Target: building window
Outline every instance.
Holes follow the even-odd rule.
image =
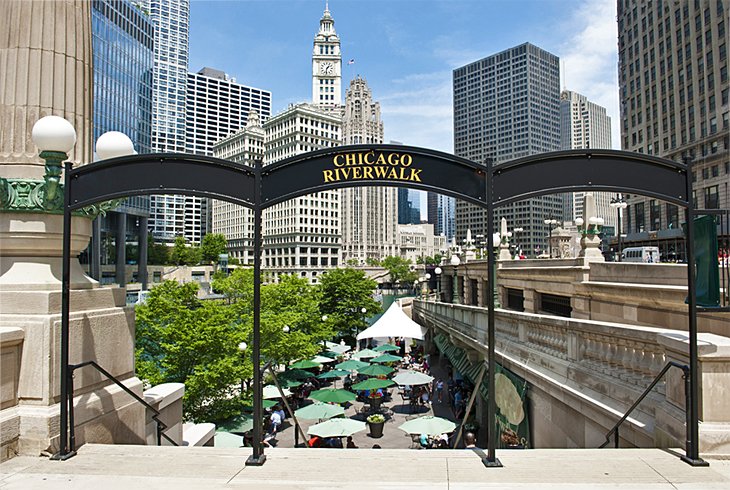
[[[650,216],[651,230],[657,230],[661,229],[661,213],[660,206],[657,200],[650,200]]]
[[[641,202],[634,205],[635,222],[635,226],[634,231],[637,232],[643,232],[645,228],[645,217],[644,204],[645,203]]]
[[[719,186],[715,185],[704,189],[704,203],[705,209],[715,209],[719,208]]]
[[[669,229],[675,229],[679,227],[678,206],[671,204],[666,204],[667,223]]]
[[[567,296],[562,296],[543,293],[540,295],[541,301],[541,311],[554,315],[564,317],[571,317],[572,308],[571,305],[571,298]]]

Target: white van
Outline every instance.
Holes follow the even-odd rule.
[[[626,262],[658,263],[660,260],[660,255],[658,247],[650,246],[643,247],[631,247],[623,249],[622,260]]]

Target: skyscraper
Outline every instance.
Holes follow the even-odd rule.
[[[341,84],[342,66],[340,46],[340,40],[334,28],[334,21],[327,6],[320,21],[320,27],[314,39],[312,55],[312,103],[324,108],[335,108],[341,106]]]
[[[417,190],[405,188],[398,188],[397,192],[398,200],[398,224],[421,224],[420,207],[420,192]]]
[[[186,152],[201,155],[212,155],[215,142],[230,135],[245,126],[249,111],[256,110],[260,121],[266,121],[271,115],[271,92],[247,86],[238,83],[222,71],[206,67],[195,73],[189,73],[186,94]],[[185,238],[192,243],[200,243],[204,235],[211,231],[211,212],[212,205],[209,199],[193,196],[185,196],[186,203],[184,214]]]
[[[95,142],[104,132],[119,131],[128,136],[139,153],[149,153],[151,148],[153,48],[153,27],[148,17],[142,9],[128,1],[94,0],[91,5],[93,71],[93,137]],[[96,279],[105,282],[115,281],[125,286],[125,265],[128,260],[134,260],[139,266],[137,279],[144,284],[146,280],[147,223],[150,205],[148,196],[136,196],[125,199],[118,208],[104,216],[99,216],[94,224],[90,258],[90,274]],[[101,272],[101,264],[117,263],[116,274],[107,276]],[[137,246],[137,257],[126,257],[126,243]],[[117,243],[115,257],[110,256],[112,240]]]
[[[152,152],[172,152],[183,153],[185,149],[186,114],[185,110],[188,68],[189,15],[189,0],[145,0],[144,4],[154,27],[153,111],[152,130]],[[198,198],[170,195],[152,195],[150,199],[150,213],[149,228],[154,238],[163,241],[173,241],[176,236],[186,236],[186,216],[192,215],[200,205]]]
[[[558,57],[529,43],[525,43],[456,69],[453,73],[454,107],[454,146],[456,154],[482,164],[489,158],[497,165],[506,161],[538,153],[553,151],[560,148],[559,81],[559,61]],[[519,239],[525,250],[535,254],[546,249],[548,230],[543,219],[563,219],[563,199],[561,195],[549,195],[523,201],[496,209],[496,218],[505,216],[510,228],[519,227],[523,229]],[[474,234],[485,234],[485,211],[474,205],[456,201],[456,236],[459,241],[465,238],[467,229]]]
[[[438,194],[433,192],[427,192],[427,203],[428,223],[434,224],[434,235],[442,235],[450,241],[454,237],[455,231],[455,208],[456,202],[455,198]]]
[[[730,118],[727,44],[728,38],[728,1],[634,2],[619,0],[617,6],[619,49],[619,73],[622,149],[657,155],[677,161],[692,160],[693,196],[696,207],[701,209],[730,208],[728,185],[730,181]],[[621,224],[627,234],[625,245],[659,245],[662,256],[684,257],[684,246],[680,226],[685,220],[677,206],[649,198],[631,196],[626,220]]]
[[[569,90],[562,90],[560,97],[561,150],[597,148],[611,149],[611,121],[604,108],[588,100],[585,96]],[[610,206],[612,194],[604,192],[593,192],[597,216],[602,217],[606,226],[616,227],[616,213]],[[566,218],[573,221],[577,218],[588,219],[583,214],[584,191],[575,193],[565,193],[566,205],[565,214]]]
[[[341,207],[342,261],[363,264],[369,259],[380,260],[386,256],[397,255],[397,193],[394,187],[356,187],[341,189]],[[342,142],[347,145],[358,144],[383,143],[383,124],[380,114],[380,104],[373,101],[371,90],[364,79],[358,76],[351,82],[346,94],[342,127]]]

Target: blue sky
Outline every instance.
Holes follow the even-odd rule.
[[[560,57],[564,88],[579,92],[606,108],[612,119],[614,148],[619,148],[616,18],[615,0],[330,0],[329,5],[341,43],[343,62],[343,94],[350,80],[358,74],[366,79],[381,106],[386,139],[451,152],[453,148],[452,95],[452,69],[525,42],[530,42]],[[324,0],[191,0],[189,70],[194,72],[206,65],[224,71],[241,83],[271,91],[274,115],[293,103],[309,101],[311,97],[311,62],[312,44],[325,4]],[[356,60],[352,66],[345,63],[350,59]]]

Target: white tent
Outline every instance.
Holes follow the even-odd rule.
[[[406,316],[406,315],[395,301],[380,319],[370,327],[358,334],[357,339],[395,337],[404,337],[422,340],[424,336],[424,328]]]

